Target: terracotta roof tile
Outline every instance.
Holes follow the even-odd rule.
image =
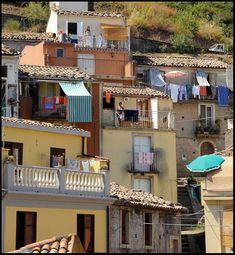
[[[73,67],[53,66],[47,66],[27,65],[20,65],[19,68],[19,78],[28,77],[42,79],[57,79],[61,80],[65,79],[74,80],[92,80],[91,76],[90,76],[82,71],[77,67]]]
[[[227,64],[213,57],[209,58],[209,57],[202,58],[204,57],[191,57],[187,56],[181,57],[170,56],[165,56],[159,55],[161,56],[153,55],[133,55],[133,60],[137,61],[138,66],[139,65],[159,66],[180,67],[184,67],[205,68],[216,68],[225,69],[227,66]]]
[[[26,246],[22,247],[18,250],[12,251],[8,253],[71,253],[84,252],[84,250],[79,239],[77,235],[73,234],[67,234],[69,235],[58,236],[45,240],[26,245]],[[71,243],[70,247],[68,247],[68,243]]]
[[[131,87],[113,86],[103,86],[103,90],[104,92],[108,91],[112,93],[112,95],[121,96],[140,96],[157,97],[168,98],[170,97],[166,94],[160,91],[146,87]]]
[[[3,44],[1,44],[1,54],[4,55],[19,55],[20,53],[20,52]]]
[[[116,12],[103,12],[87,11],[83,11],[81,12],[77,11],[63,10],[53,9],[60,15],[65,15],[82,16],[103,17],[111,17],[116,18],[125,17],[122,13]]]
[[[52,123],[39,121],[29,120],[25,119],[21,119],[10,117],[3,117],[2,115],[1,120],[2,118],[2,124],[3,126],[7,124],[8,123],[14,123],[18,125],[18,126],[21,124],[25,126],[33,127],[44,127],[48,129],[49,131],[52,130],[59,130],[55,132],[62,131],[71,131],[71,134],[73,130],[74,131],[81,132],[87,135],[89,134],[89,132],[82,129],[73,127],[74,126],[57,125]]]
[[[13,40],[30,41],[57,41],[57,40],[53,35],[53,33],[45,33],[47,32],[42,33],[26,32],[3,32],[1,35],[2,40]]]
[[[114,204],[119,205],[136,206],[145,208],[149,208],[162,210],[176,212],[187,212],[188,209],[180,204],[176,204],[172,202],[159,198],[156,196],[150,193],[145,192],[138,190],[129,189],[114,182],[110,182],[110,195],[118,198],[118,200],[114,202]]]

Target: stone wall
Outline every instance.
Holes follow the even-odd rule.
[[[178,252],[181,252],[181,229],[180,225],[173,225],[180,223],[180,217],[174,217],[174,215],[170,215],[163,212],[159,212],[158,210],[154,210],[134,209],[134,208],[112,205],[110,212],[110,238],[109,242],[110,246],[110,251],[108,252],[115,253],[166,253],[170,251],[170,243],[172,238],[178,240]],[[121,209],[130,210],[130,222],[129,229],[130,233],[129,246],[124,248],[122,247],[121,242]],[[152,247],[146,247],[144,243],[144,212],[151,212],[153,215],[152,221],[153,221],[152,227],[153,235],[153,243]]]

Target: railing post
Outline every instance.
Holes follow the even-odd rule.
[[[3,188],[5,188],[9,190],[11,190],[13,188],[14,184],[14,178],[15,178],[14,174],[14,170],[15,164],[11,162],[4,164],[4,170],[3,168],[4,174],[4,184]]]
[[[65,167],[62,167],[58,169],[59,179],[58,177],[59,181],[59,192],[61,193],[65,193]]]
[[[109,170],[104,171],[100,172],[104,174],[104,195],[106,196],[110,196],[110,175]]]

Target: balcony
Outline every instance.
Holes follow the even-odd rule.
[[[197,120],[196,123],[195,136],[198,137],[211,135],[214,136],[219,136],[220,132],[220,121],[218,118],[213,124],[212,120],[210,123],[208,120]]]
[[[122,41],[124,40],[107,40],[99,36],[91,35],[79,35],[74,34],[69,37],[65,34],[60,38],[58,38],[59,42],[65,43],[74,43],[76,48],[78,49],[81,48],[85,48],[104,49],[119,50],[123,50],[128,51],[128,40]]]
[[[101,197],[105,196],[109,196],[109,171],[93,172],[84,172],[84,171],[68,169],[64,167],[52,168],[47,167],[31,166],[27,166],[15,165],[11,163],[5,163],[3,170],[3,183],[2,187],[10,191],[28,192],[32,192],[58,194],[93,196]]]
[[[130,173],[159,173],[159,171],[157,168],[157,152],[156,152],[152,150],[151,152],[141,152],[133,153],[132,159],[130,164],[127,167],[127,171]],[[140,158],[141,156],[141,160]]]
[[[175,127],[175,113],[171,112],[172,111],[149,111],[135,110],[131,110],[125,109],[124,112],[123,117],[120,121],[119,123],[117,116],[117,115],[113,109],[103,109],[103,126],[106,127],[113,127],[132,128],[141,129],[146,128],[164,130],[173,130]]]
[[[33,116],[37,118],[37,117],[41,117],[53,119],[66,119],[66,107],[67,97],[65,96],[53,96],[49,97],[38,97],[37,99],[38,103],[37,103],[32,107],[34,107]]]

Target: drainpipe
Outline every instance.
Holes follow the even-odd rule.
[[[110,217],[109,214],[109,206],[107,206],[106,209],[106,225],[107,237],[106,252],[107,253],[109,253],[109,222],[110,224],[109,217]]]

